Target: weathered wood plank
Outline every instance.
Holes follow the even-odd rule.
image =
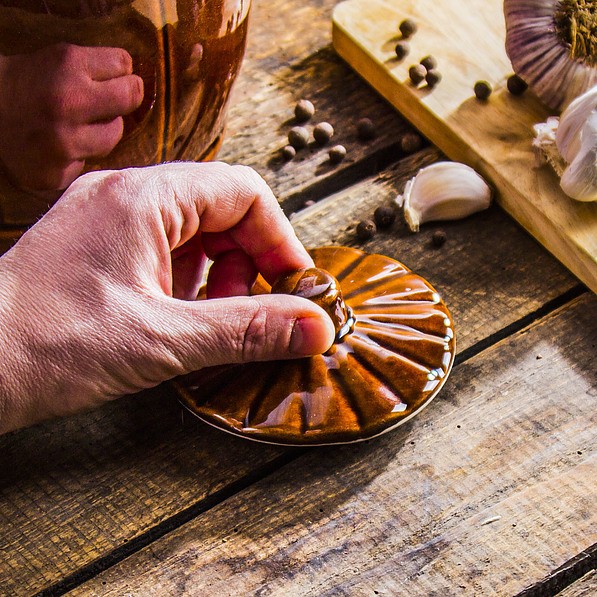
[[[47,587],[150,531],[154,526],[209,497],[277,459],[282,452],[236,439],[198,424],[180,425],[178,408],[164,387],[149,396],[131,397],[82,417],[51,423],[0,439],[0,470],[6,471],[0,480],[0,549],[8,550],[10,557],[0,561],[0,575],[7,590],[19,595]],[[431,249],[428,229],[413,237],[397,223],[392,232],[380,234],[363,248],[398,257],[430,279],[444,295],[456,319],[457,343],[460,351],[527,315],[576,285],[574,278],[497,208],[446,227],[449,238],[443,250]],[[306,244],[328,244],[332,239],[354,245],[354,232],[346,232],[342,217],[350,219],[390,196],[417,164],[438,158],[434,152],[423,152],[411,161],[315,205],[293,221]],[[507,244],[492,242],[495,236],[509,239]]]
[[[384,254],[399,260],[426,278],[440,291],[451,310],[460,333],[456,342],[461,349],[499,330],[506,318],[519,308],[520,317],[539,308],[552,297],[568,290],[573,279],[554,259],[542,273],[535,269],[536,260],[541,260],[545,251],[529,236],[520,233],[520,229],[497,205],[464,220],[423,225],[419,234],[410,233],[400,216],[390,230],[381,231],[372,239],[364,243],[356,238],[356,225],[361,219],[371,218],[375,207],[389,205],[417,169],[441,158],[441,154],[436,149],[428,149],[409,157],[375,177],[369,178],[306,209],[291,221],[305,246],[321,246],[329,243],[361,248],[367,252]],[[432,234],[437,229],[445,230],[447,237],[446,244],[439,249],[433,247]],[[485,299],[489,299],[496,324],[487,319]],[[567,283],[552,277],[555,271],[565,272]],[[509,244],[516,238],[517,246]]]
[[[371,174],[385,164],[404,156],[397,146],[403,133],[412,129],[397,112],[367,85],[339,58],[331,47],[331,13],[338,0],[322,0],[318,2],[263,2],[258,0],[253,3],[245,61],[232,94],[228,120],[228,132],[218,158],[228,162],[239,162],[255,167],[270,185],[288,211],[296,211],[303,200],[321,197],[327,190],[347,184],[359,174]],[[341,165],[333,167],[328,163],[327,148],[310,147],[300,151],[295,159],[285,164],[279,160],[279,151],[287,142],[287,132],[294,124],[294,105],[303,97],[311,100],[317,109],[312,121],[305,125],[310,131],[316,122],[327,121],[334,126],[335,134],[329,145],[344,144],[347,150],[347,157]],[[377,138],[367,142],[358,141],[355,122],[362,117],[371,118],[377,127]],[[320,189],[307,191],[311,187]]]
[[[73,591],[75,595],[245,594],[290,595],[378,595],[515,594],[596,541],[597,527],[595,476],[597,472],[594,396],[597,385],[594,356],[597,327],[597,298],[586,295],[457,367],[443,397],[410,425],[371,442],[335,449],[316,449]]]
[[[592,570],[577,581],[557,594],[558,597],[590,597],[597,594],[597,570]]]

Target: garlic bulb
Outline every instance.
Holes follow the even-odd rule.
[[[399,195],[396,199],[396,203],[404,209],[404,216],[410,231],[417,232],[421,223],[431,221],[460,219],[489,207],[492,195],[492,191],[483,178],[467,165],[455,162],[438,162],[419,171],[416,176],[407,182],[403,195]]]
[[[561,178],[560,185],[563,191],[569,196],[580,201],[597,201],[597,85],[572,102],[559,118],[551,117],[545,122],[534,126],[536,138],[532,144],[540,150]]]
[[[564,108],[575,98],[597,84],[597,2],[593,0],[504,0],[504,10],[506,26],[506,50],[515,71],[547,106],[558,111]]]

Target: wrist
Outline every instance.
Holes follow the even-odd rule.
[[[0,434],[25,426],[27,417],[27,398],[32,396],[31,389],[28,385],[34,376],[26,370],[32,367],[33,363],[25,348],[23,324],[26,320],[17,303],[18,283],[9,268],[5,267],[6,256],[0,259],[0,363],[1,367],[0,382]]]

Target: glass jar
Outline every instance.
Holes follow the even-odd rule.
[[[48,197],[57,197],[82,171],[140,166],[175,160],[206,160],[214,157],[222,141],[227,100],[240,66],[245,48],[250,0],[0,0],[0,130],[5,131],[0,141],[0,167],[4,181],[0,186],[0,200],[5,223],[22,223],[38,215],[33,198],[47,202]],[[15,199],[16,190],[25,191],[31,200]]]

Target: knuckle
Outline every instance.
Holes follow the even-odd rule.
[[[260,360],[264,353],[264,349],[267,345],[268,335],[268,318],[267,309],[257,301],[253,301],[255,308],[248,322],[239,336],[241,343],[239,352],[242,356],[242,360],[246,362]]]
[[[113,48],[114,54],[115,63],[119,69],[128,73],[132,73],[133,69],[133,65],[132,58],[128,51],[122,48]]]

